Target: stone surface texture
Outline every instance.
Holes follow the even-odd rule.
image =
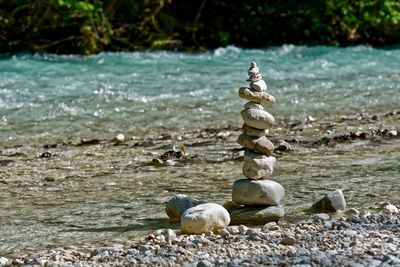
[[[268,180],[257,180],[245,179],[241,179],[235,181],[233,185],[232,192],[232,199],[236,204],[249,205],[270,205],[275,206],[279,205],[281,201],[285,194],[283,186],[276,182]]]
[[[254,128],[260,129],[262,130],[266,129],[271,128],[275,125],[275,119],[271,114],[264,110],[254,109],[245,109],[241,111],[241,114],[242,118],[246,124]]]
[[[246,150],[244,156],[243,175],[250,179],[256,180],[265,178],[271,176],[276,163],[276,158],[272,156],[266,156],[262,154],[250,151],[251,150]]]
[[[204,203],[188,209],[182,214],[181,219],[181,232],[188,234],[200,234],[204,233],[208,231],[215,231],[219,229],[222,229],[228,226],[230,222],[230,216],[227,210],[223,206],[213,203]]]

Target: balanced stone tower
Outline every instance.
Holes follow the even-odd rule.
[[[240,87],[238,96],[249,101],[245,104],[241,114],[244,121],[242,129],[242,133],[238,138],[237,142],[246,149],[244,154],[243,175],[248,179],[239,179],[234,182],[232,192],[232,198],[234,205],[229,208],[232,223],[255,223],[259,224],[268,222],[277,221],[284,216],[284,211],[280,203],[285,194],[283,186],[276,182],[267,179],[272,175],[276,162],[276,158],[272,155],[274,150],[274,146],[272,142],[265,137],[269,131],[275,124],[275,120],[273,116],[264,109],[263,104],[272,105],[275,101],[275,97],[267,93],[267,86],[260,73],[256,63],[252,62],[248,72],[249,78],[246,80],[250,83],[249,87]]]

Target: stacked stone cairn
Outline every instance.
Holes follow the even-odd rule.
[[[234,181],[232,192],[232,197],[233,203],[228,207],[231,217],[232,223],[247,223],[260,224],[277,221],[284,216],[284,210],[280,203],[285,194],[283,186],[276,182],[267,179],[272,175],[276,162],[276,158],[272,156],[274,150],[274,146],[272,142],[265,137],[269,131],[275,124],[275,119],[271,114],[264,110],[263,104],[272,105],[275,101],[275,97],[267,93],[267,86],[260,73],[256,63],[252,62],[248,71],[250,87],[240,87],[239,92],[240,97],[249,101],[245,104],[241,114],[244,121],[242,129],[242,133],[238,138],[237,142],[246,149],[244,154],[243,175],[247,178]]]

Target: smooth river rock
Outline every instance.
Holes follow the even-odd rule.
[[[244,123],[241,129],[242,133],[249,136],[254,136],[259,137],[267,135],[269,132],[269,130],[267,129],[262,130],[260,129],[254,128]]]
[[[257,62],[251,62],[250,67],[248,71],[248,75],[251,77],[252,76],[259,74],[259,69],[256,63]]]
[[[346,203],[342,190],[338,189],[337,190],[330,192],[327,193],[325,197],[314,203],[312,207],[316,210],[319,211],[327,212],[331,212],[340,211],[338,210],[344,211],[346,208]]]
[[[259,73],[254,75],[253,75],[248,78],[247,81],[250,82],[256,82],[262,79],[262,75]]]
[[[259,180],[271,176],[276,163],[276,158],[272,156],[266,156],[262,154],[246,150],[243,159],[244,157],[243,171],[243,175],[250,179]]]
[[[253,109],[264,110],[263,106],[260,104],[256,102],[250,101],[251,102],[247,102],[244,106],[245,109]]]
[[[233,224],[263,224],[271,222],[276,222],[280,220],[285,214],[284,208],[280,206],[258,207],[247,207],[235,207],[230,210],[231,222]]]
[[[250,150],[256,151],[261,153],[267,156],[271,156],[273,151],[274,151],[274,146],[272,142],[268,140],[265,136],[259,137],[250,136],[243,134],[242,134],[238,137],[237,141],[240,145]]]
[[[250,83],[250,88],[255,91],[260,92],[265,91],[267,90],[267,86],[264,80],[261,79],[261,80],[254,82]]]
[[[241,115],[245,123],[251,127],[264,130],[273,127],[275,124],[275,119],[271,114],[264,110],[252,109],[245,109],[241,111]]]
[[[181,234],[199,234],[204,233],[210,231],[214,231],[225,228],[229,225],[230,221],[230,216],[228,212],[225,208],[220,205],[213,203],[204,203],[188,209],[182,214],[181,219]]]
[[[282,185],[276,182],[268,180],[259,180],[241,179],[235,181],[233,185],[232,192],[232,199],[236,204],[247,205],[270,205],[277,206],[285,195],[285,191]]]
[[[181,215],[188,209],[196,206],[202,203],[202,202],[195,198],[186,195],[180,194],[178,194],[169,200],[166,205],[166,212],[171,221],[180,221]]]
[[[240,97],[247,100],[263,104],[272,104],[276,102],[275,97],[265,92],[266,91],[259,92],[249,89],[251,88],[245,87],[241,87],[239,90],[239,97]]]

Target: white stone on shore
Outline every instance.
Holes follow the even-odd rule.
[[[381,205],[380,207],[383,212],[390,213],[399,213],[399,209],[394,205],[390,203],[386,202],[382,204]]]
[[[240,145],[250,150],[256,151],[261,153],[267,156],[271,156],[273,151],[274,151],[274,146],[272,142],[268,140],[265,136],[259,137],[250,136],[242,134],[238,137],[237,141]]]
[[[313,208],[319,211],[329,212],[340,211],[338,210],[345,211],[346,207],[346,203],[342,190],[338,189],[337,190],[330,192],[327,193],[325,197],[321,199],[312,205]]]
[[[275,124],[275,118],[269,113],[267,111],[254,109],[245,109],[241,111],[241,115],[245,123],[246,124],[254,128],[260,129],[262,130],[270,128],[274,126]]]
[[[250,179],[259,180],[271,176],[276,163],[276,158],[272,156],[266,156],[262,154],[246,150],[244,156],[243,175]]]
[[[260,80],[255,82],[250,83],[250,87],[252,90],[260,92],[268,90],[267,89],[267,85],[263,79]]]
[[[254,128],[244,123],[241,129],[242,133],[243,133],[249,136],[254,136],[259,137],[267,135],[269,132],[269,130],[267,129],[262,130],[260,129]]]
[[[247,102],[244,106],[245,109],[251,109],[264,110],[263,106],[260,104],[256,102],[250,101],[251,102]]]
[[[225,228],[229,225],[230,221],[230,216],[228,212],[225,208],[220,205],[213,203],[207,203],[198,205],[187,210],[182,214],[181,219],[181,233],[186,234],[199,234],[204,233],[208,231],[214,231]]]
[[[122,143],[124,142],[126,138],[125,137],[122,133],[119,133],[113,140],[113,141],[118,143]]]
[[[190,196],[185,195],[181,194],[178,194],[169,200],[166,205],[166,212],[169,218],[173,221],[180,221],[181,215],[188,209],[196,206],[202,203],[202,202],[197,199]]]
[[[0,257],[0,266],[4,266],[8,265],[9,261],[8,259],[4,257]]]
[[[243,206],[238,208],[236,207],[230,210],[231,219],[233,224],[263,224],[271,222],[276,222],[280,220],[285,214],[284,208],[280,206],[258,207],[247,207]]]
[[[271,205],[275,206],[279,204],[285,194],[283,186],[276,182],[268,180],[259,180],[241,179],[235,181],[233,185],[232,192],[232,199],[236,204],[249,205]]]
[[[252,101],[259,103],[266,104],[272,104],[276,102],[276,101],[275,97],[269,94],[264,91],[260,92],[255,91],[247,87],[241,87],[238,92],[240,97],[247,100]]]

